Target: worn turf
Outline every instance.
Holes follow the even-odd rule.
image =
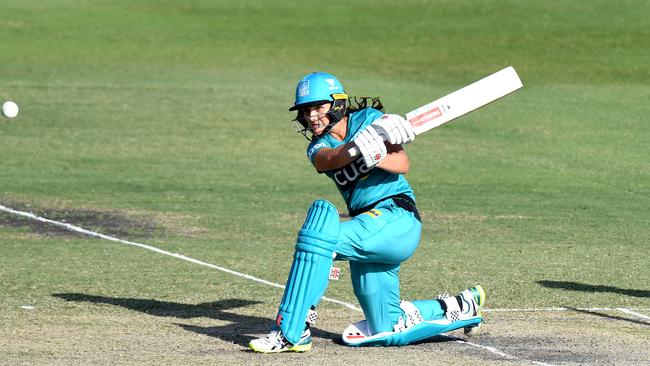
[[[22,111],[15,120],[0,119],[0,204],[129,240],[138,241],[278,283],[285,282],[296,233],[312,200],[326,197],[343,210],[344,205],[332,183],[316,173],[305,158],[305,140],[291,129],[289,112],[296,80],[309,71],[322,70],[336,74],[352,95],[381,96],[389,112],[404,113],[510,64],[516,67],[525,89],[454,123],[421,136],[407,148],[412,166],[407,176],[415,190],[424,222],[423,240],[414,257],[402,266],[402,292],[405,298],[426,298],[480,283],[488,290],[488,308],[650,308],[650,239],[650,167],[648,156],[650,101],[650,6],[644,1],[533,1],[377,1],[371,2],[209,1],[0,1],[0,100],[15,99]],[[143,250],[88,238],[0,212],[0,354],[8,364],[171,364],[233,363],[268,364],[268,359],[244,352],[247,341],[270,328],[281,290]],[[475,341],[518,358],[514,359],[446,339],[401,349],[349,349],[335,343],[337,333],[361,314],[325,302],[312,355],[278,356],[284,364],[408,361],[414,364],[470,363],[633,364],[649,358],[640,340],[647,340],[648,319],[619,311],[579,310],[554,313],[489,313],[489,331]],[[354,303],[345,264],[341,281],[331,284],[327,296]],[[611,356],[593,350],[611,346]]]

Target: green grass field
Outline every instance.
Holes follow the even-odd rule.
[[[335,342],[340,331],[363,315],[328,301],[320,306],[313,353],[267,357],[246,352],[246,342],[270,329],[283,290],[142,249],[76,234],[0,210],[0,364],[346,364],[449,364],[644,364],[650,357],[647,347],[650,318],[650,124],[650,3],[641,0],[607,1],[334,1],[180,1],[0,0],[0,101],[15,100],[22,109],[17,119],[0,119],[0,205],[151,246],[281,284],[286,280],[296,235],[310,203],[318,197],[333,201],[343,212],[345,206],[332,182],[314,171],[305,157],[306,142],[289,124],[295,84],[306,73],[320,69],[337,75],[350,94],[380,96],[388,111],[403,114],[508,65],[516,66],[525,89],[420,138],[406,148],[412,163],[407,177],[415,190],[424,224],[423,238],[417,253],[402,266],[402,294],[406,299],[429,298],[481,282],[488,292],[486,330],[464,343],[444,338],[404,348],[349,349]],[[340,281],[331,284],[326,296],[355,304],[345,263]]]

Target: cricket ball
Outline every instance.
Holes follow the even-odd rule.
[[[2,115],[7,118],[14,118],[18,115],[19,111],[19,107],[18,106],[15,102],[11,101],[6,101],[2,106]]]

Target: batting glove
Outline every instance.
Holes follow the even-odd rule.
[[[367,167],[373,167],[380,163],[385,158],[387,151],[383,138],[372,125],[370,125],[360,132],[355,138],[353,142],[357,147],[361,156],[362,156]]]
[[[411,125],[408,121],[401,116],[394,114],[385,114],[371,124],[384,139],[387,142],[394,145],[397,144],[407,144],[415,140],[415,134]]]

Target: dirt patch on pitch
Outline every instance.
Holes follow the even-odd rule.
[[[122,238],[145,238],[166,233],[166,228],[155,220],[139,215],[128,215],[121,212],[92,209],[60,208],[37,208],[25,203],[11,202],[7,206],[18,211],[29,212],[37,216],[50,220],[73,225],[88,230],[111,236]],[[50,236],[65,237],[81,237],[86,235],[58,225],[39,221],[26,217],[0,211],[0,226],[18,229],[27,233]]]
[[[524,362],[539,362],[550,365],[606,365],[615,364],[638,365],[645,364],[645,360],[650,359],[650,355],[645,345],[647,338],[642,335],[647,331],[647,324],[643,324],[633,317],[629,317],[616,311],[611,311],[605,316],[596,316],[575,311],[558,312],[512,313],[488,313],[485,331],[471,340],[484,346],[493,347]]]

